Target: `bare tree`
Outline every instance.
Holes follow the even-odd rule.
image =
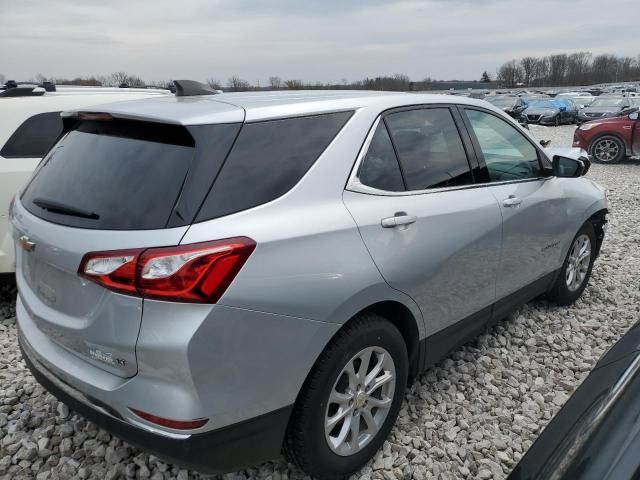
[[[269,79],[269,84],[272,89],[278,89],[282,88],[282,81],[280,77],[278,76],[270,76]]]
[[[290,79],[292,80],[286,80],[285,79],[284,84],[286,88],[292,90],[296,90],[303,89],[304,87],[302,80]]]
[[[221,90],[222,88],[222,84],[216,79],[212,77],[205,80],[206,84],[211,88],[215,90]]]
[[[537,59],[529,56],[530,57],[525,57],[520,60],[520,66],[522,70],[523,78],[523,82],[527,87],[532,83],[534,72],[536,65]]]
[[[574,53],[568,56],[567,61],[566,77],[565,80],[568,85],[578,85],[587,83],[591,67],[591,62],[592,54],[589,52],[582,51],[580,52]]]
[[[234,75],[228,79],[227,84],[231,91],[244,91],[249,90],[250,86],[249,82],[241,78],[237,75]]]
[[[130,77],[128,73],[120,71],[121,72],[116,72],[112,73],[109,77],[109,84],[112,86],[119,86],[123,84],[128,84],[129,77]]]
[[[497,76],[498,81],[507,88],[512,88],[522,81],[522,70],[520,65],[517,60],[512,60],[505,63],[499,68]]]
[[[562,85],[566,74],[568,57],[567,58],[567,54],[557,54],[549,56],[549,63],[550,69],[549,74],[550,80],[553,85]]]

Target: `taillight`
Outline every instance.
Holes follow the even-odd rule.
[[[133,294],[137,293],[135,282],[137,260],[143,249],[110,251],[90,253],[84,256],[79,268],[80,275],[109,289],[120,293]]]
[[[255,248],[255,241],[245,237],[228,239],[180,246],[90,253],[83,258],[79,270],[81,276],[116,292],[170,301],[208,303],[216,303],[235,277]]]

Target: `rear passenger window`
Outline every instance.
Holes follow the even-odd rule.
[[[472,184],[473,178],[462,141],[452,116],[448,108],[430,108],[398,112],[386,116],[386,121],[401,164],[408,190],[418,190]]]
[[[227,215],[263,204],[279,197],[296,185],[327,147],[351,116],[353,112],[341,112],[330,114],[248,123],[243,126],[234,145],[198,215],[196,221],[202,221]]]
[[[401,191],[405,190],[404,184],[396,155],[394,151],[392,143],[384,123],[381,121],[378,125],[358,173],[359,181],[364,185],[386,191]]]
[[[59,112],[48,112],[35,115],[25,120],[11,136],[0,151],[0,156],[7,158],[18,158],[22,157],[29,158],[33,157],[38,158],[42,158],[62,133],[63,123]]]

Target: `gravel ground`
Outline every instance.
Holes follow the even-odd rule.
[[[525,305],[508,319],[452,354],[426,373],[409,389],[396,426],[381,452],[359,473],[358,478],[409,479],[504,478],[600,357],[637,320],[640,302],[639,276],[640,268],[640,195],[636,187],[640,182],[640,164],[628,162],[609,166],[593,165],[589,176],[608,188],[612,214],[606,241],[589,286],[581,300],[569,308],[559,308],[541,300]],[[14,305],[15,288],[0,285],[0,476],[7,478],[92,478],[110,480],[116,478],[204,478],[199,475],[162,462],[129,446],[76,415],[44,391],[28,373],[17,348]],[[304,477],[300,471],[282,460],[226,476],[228,480],[247,477],[283,480]],[[570,146],[574,126],[549,128],[533,126],[531,132],[538,138],[551,139],[554,146]]]

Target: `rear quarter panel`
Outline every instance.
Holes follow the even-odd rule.
[[[340,324],[344,323],[359,311],[378,301],[392,300],[401,302],[414,313],[420,334],[424,336],[424,325],[416,304],[410,298],[388,286],[383,280],[363,242],[355,223],[342,201],[342,195],[351,170],[364,139],[380,110],[364,108],[356,111],[347,124],[299,183],[285,195],[269,203],[225,217],[191,225],[181,243],[191,243],[237,236],[249,236],[257,242],[257,248],[218,303],[223,305]]]

